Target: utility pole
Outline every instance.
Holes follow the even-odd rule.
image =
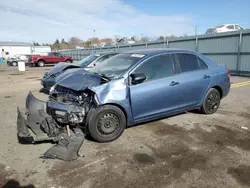
[[[198,39],[197,34],[198,26],[196,25],[194,26],[195,30],[195,51],[198,51]]]
[[[166,29],[164,32],[164,49],[166,46]]]

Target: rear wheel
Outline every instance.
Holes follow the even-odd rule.
[[[13,61],[12,63],[12,67],[13,65],[14,67],[18,65],[19,64],[15,61]]]
[[[96,141],[101,142],[109,142],[114,140],[121,136],[126,126],[126,119],[125,115],[121,109],[115,106],[111,105],[106,105],[104,106],[98,107],[98,108],[94,110],[90,118],[89,117],[88,127],[90,134]]]
[[[221,97],[219,91],[217,89],[213,88],[212,88],[207,92],[204,102],[203,100],[203,104],[201,108],[201,112],[205,114],[211,114],[215,113],[218,109],[220,104]]]
[[[44,67],[45,66],[45,62],[43,60],[39,60],[37,64],[38,64],[39,67]]]

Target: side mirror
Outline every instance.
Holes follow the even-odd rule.
[[[146,75],[143,73],[135,73],[130,75],[132,79],[132,84],[135,85],[141,83],[146,80]]]

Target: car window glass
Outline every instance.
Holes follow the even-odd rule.
[[[59,53],[54,53],[54,56],[61,56],[61,54]]]
[[[227,29],[234,29],[234,25],[229,25],[228,24]]]
[[[180,68],[182,72],[187,72],[191,71],[198,70],[200,69],[198,61],[195,55],[189,54],[177,54],[177,57],[179,61]]]
[[[235,25],[236,29],[239,30],[243,30],[243,28],[241,26],[237,25]]]
[[[98,59],[97,62],[101,62],[109,58],[109,56],[108,55],[104,55],[104,56]]]
[[[48,53],[48,56],[52,56],[52,53]]]
[[[199,58],[197,56],[198,63],[199,61],[200,69],[207,69],[209,67],[203,62],[205,61],[203,61]]]
[[[174,63],[172,59],[171,55],[161,55],[152,58],[146,61],[135,70],[134,73],[144,73],[146,76],[146,81],[148,81],[162,78],[170,76],[174,74]]]

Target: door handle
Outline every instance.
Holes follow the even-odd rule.
[[[204,74],[203,79],[207,79],[211,77],[209,75],[205,75]]]
[[[173,86],[178,85],[180,83],[178,82],[173,81],[168,85]]]

